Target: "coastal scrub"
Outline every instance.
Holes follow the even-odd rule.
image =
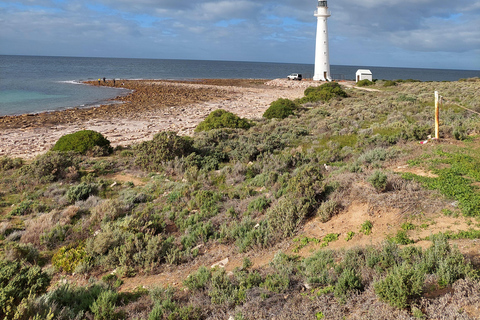
[[[65,152],[70,151],[75,151],[81,154],[85,154],[89,151],[94,151],[94,149],[100,149],[95,152],[102,151],[99,153],[110,154],[112,150],[110,145],[110,141],[107,139],[100,133],[90,130],[83,130],[74,133],[65,135],[60,138],[51,150],[54,151],[61,151]]]
[[[267,109],[263,115],[264,118],[271,119],[275,118],[279,119],[283,119],[288,117],[289,116],[294,114],[293,110],[294,111],[297,107],[296,104],[292,101],[288,99],[285,99],[281,98],[271,103],[270,107]]]
[[[205,120],[200,123],[195,130],[197,132],[204,131],[208,131],[213,129],[228,128],[233,128],[248,129],[253,125],[248,119],[241,118],[234,114],[226,111],[222,109],[218,109],[210,113]]]

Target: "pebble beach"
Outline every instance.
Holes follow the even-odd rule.
[[[117,97],[112,103],[96,107],[67,109],[60,111],[0,117],[0,156],[19,157],[28,160],[48,151],[61,136],[81,130],[93,130],[101,133],[111,141],[112,146],[125,146],[152,139],[155,134],[162,131],[174,131],[181,135],[192,135],[196,126],[207,117],[210,112],[219,109],[224,109],[244,118],[259,119],[272,102],[280,98],[296,99],[302,97],[305,89],[322,83],[310,81],[289,81],[285,79],[263,80],[208,79],[191,81],[125,80],[116,80],[115,86],[131,90],[129,95]],[[85,83],[89,85],[114,86],[114,81],[100,82],[94,81]]]

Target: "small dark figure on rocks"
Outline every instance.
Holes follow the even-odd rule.
[[[116,86],[116,81],[117,80],[113,79],[113,85]]]
[[[103,80],[104,84],[106,82],[106,78],[104,76]]]

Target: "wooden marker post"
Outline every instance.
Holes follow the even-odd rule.
[[[438,91],[435,91],[435,139],[439,139],[439,96]]]

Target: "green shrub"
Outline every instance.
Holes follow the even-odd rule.
[[[60,152],[74,151],[83,154],[87,153],[88,151],[92,151],[95,147],[99,147],[106,154],[110,154],[113,150],[110,145],[110,141],[107,139],[100,133],[90,130],[84,130],[62,136],[56,143],[51,150],[54,151],[62,151]]]
[[[423,287],[425,274],[420,270],[416,269],[410,265],[405,263],[402,265],[394,267],[392,271],[388,273],[385,278],[374,283],[375,292],[381,300],[388,302],[391,306],[399,308],[405,308],[410,305],[413,299],[420,297]]]
[[[75,186],[70,187],[67,192],[66,195],[67,199],[71,202],[74,202],[88,199],[89,196],[96,193],[97,192],[97,188],[96,184],[89,184],[83,182]]]
[[[260,285],[263,287],[267,290],[272,291],[270,292],[280,293],[285,292],[289,287],[290,281],[288,276],[282,275],[275,273],[273,274],[268,274],[265,279],[265,281]]]
[[[280,198],[275,206],[270,207],[267,211],[267,218],[269,227],[273,234],[279,234],[282,236],[289,236],[293,235],[297,228],[306,218],[314,213],[317,208],[325,189],[322,173],[318,165],[308,164],[297,169],[294,173],[293,177],[289,180],[285,189],[285,195]]]
[[[210,270],[203,266],[202,266],[194,273],[189,275],[184,282],[184,285],[190,290],[198,290],[205,289],[209,282],[212,276]]]
[[[175,159],[177,157],[182,157],[190,154],[193,150],[192,146],[193,142],[191,138],[178,136],[175,132],[161,132],[154,136],[153,140],[144,142],[136,146],[134,150],[136,155],[135,163],[144,169],[149,170],[160,170],[163,162]]]
[[[305,276],[308,283],[313,284],[325,286],[335,283],[332,277],[331,270],[335,265],[334,260],[334,256],[333,252],[328,250],[326,251],[320,250],[322,251],[317,251],[314,255],[303,260],[302,266],[303,272]]]
[[[405,230],[399,230],[395,236],[396,237],[391,238],[390,240],[397,244],[404,245],[411,244],[415,242],[409,238]]]
[[[12,216],[20,216],[27,215],[32,213],[34,208],[35,202],[31,200],[24,200],[16,206],[14,208],[10,213]]]
[[[383,86],[385,87],[396,86],[397,82],[396,84],[396,81],[390,80],[386,80],[385,82],[384,80]]]
[[[244,252],[251,248],[256,247],[265,247],[268,245],[270,238],[267,221],[262,221],[258,223],[250,218],[251,217],[247,217],[240,222],[234,221],[228,228],[225,232],[226,233],[225,237],[229,240],[234,241],[240,252]]]
[[[320,217],[321,222],[325,223],[327,222],[337,213],[339,205],[336,200],[329,200],[322,202],[322,203],[319,208],[317,213]]]
[[[59,243],[61,243],[66,239],[67,233],[70,229],[72,225],[63,225],[59,223],[57,223],[54,227],[40,235],[40,242],[41,244],[46,246],[48,249],[52,249],[56,247]]]
[[[414,230],[416,227],[415,225],[410,222],[406,222],[402,224],[401,228],[406,231],[410,230]]]
[[[224,268],[214,268],[212,272],[208,294],[210,296],[212,304],[227,304],[234,305],[244,299],[244,294],[243,290],[240,291],[238,287],[230,280]]]
[[[241,118],[234,114],[221,109],[212,112],[208,115],[206,119],[199,124],[195,130],[195,132],[206,131],[214,129],[225,128],[232,128],[249,129],[252,125],[252,123],[246,119]]]
[[[356,273],[354,269],[347,268],[341,273],[336,283],[334,292],[335,296],[343,302],[345,301],[347,296],[348,292],[357,290],[363,290],[363,286],[361,281],[361,277]]]
[[[115,312],[115,305],[119,296],[116,292],[109,290],[102,292],[99,296],[93,303],[90,308],[95,316],[95,320],[110,320],[119,319],[119,314]]]
[[[290,100],[281,98],[271,103],[270,107],[267,109],[263,115],[264,118],[271,119],[275,118],[279,119],[283,119],[288,117],[289,116],[294,114],[293,110],[294,111],[297,108],[296,103]]]
[[[334,98],[339,97],[341,98],[349,96],[347,94],[338,83],[334,82],[330,82],[322,85],[318,87],[310,87],[306,89],[304,93],[305,97],[299,100],[300,103],[315,102],[320,101],[327,102]]]
[[[262,212],[270,206],[271,200],[268,199],[264,196],[262,196],[251,201],[248,206],[248,212]]]
[[[368,180],[376,190],[381,192],[385,190],[387,185],[387,177],[383,172],[376,170],[368,179]]]
[[[78,173],[80,158],[75,152],[62,152],[51,151],[39,156],[29,165],[23,167],[24,172],[32,176],[32,178],[41,182],[52,182],[65,179],[65,180],[74,181],[78,179],[79,175]]]
[[[86,257],[85,246],[79,246],[75,248],[61,247],[54,255],[52,259],[52,265],[59,269],[69,273],[74,273],[75,269],[82,261]]]
[[[23,166],[24,161],[20,158],[15,158],[13,159],[5,156],[1,156],[3,157],[0,157],[0,171],[4,171],[12,169],[17,169]]]
[[[9,262],[11,261],[0,260],[0,318],[5,319],[12,319],[20,302],[30,296],[34,297],[45,292],[50,284],[51,278],[37,266],[28,265],[19,261]]]
[[[358,81],[356,85],[356,86],[361,87],[370,86],[374,84],[375,83],[367,79],[363,79],[365,80]]]
[[[86,312],[91,311],[91,307],[101,294],[107,290],[99,284],[95,284],[84,287],[82,286],[78,286],[67,283],[59,286],[50,291],[46,294],[40,297],[39,302],[43,308],[49,309],[48,308],[54,305],[58,307],[57,310],[61,310],[61,315],[58,313],[54,319],[66,320],[71,319],[79,319],[84,318]]]

